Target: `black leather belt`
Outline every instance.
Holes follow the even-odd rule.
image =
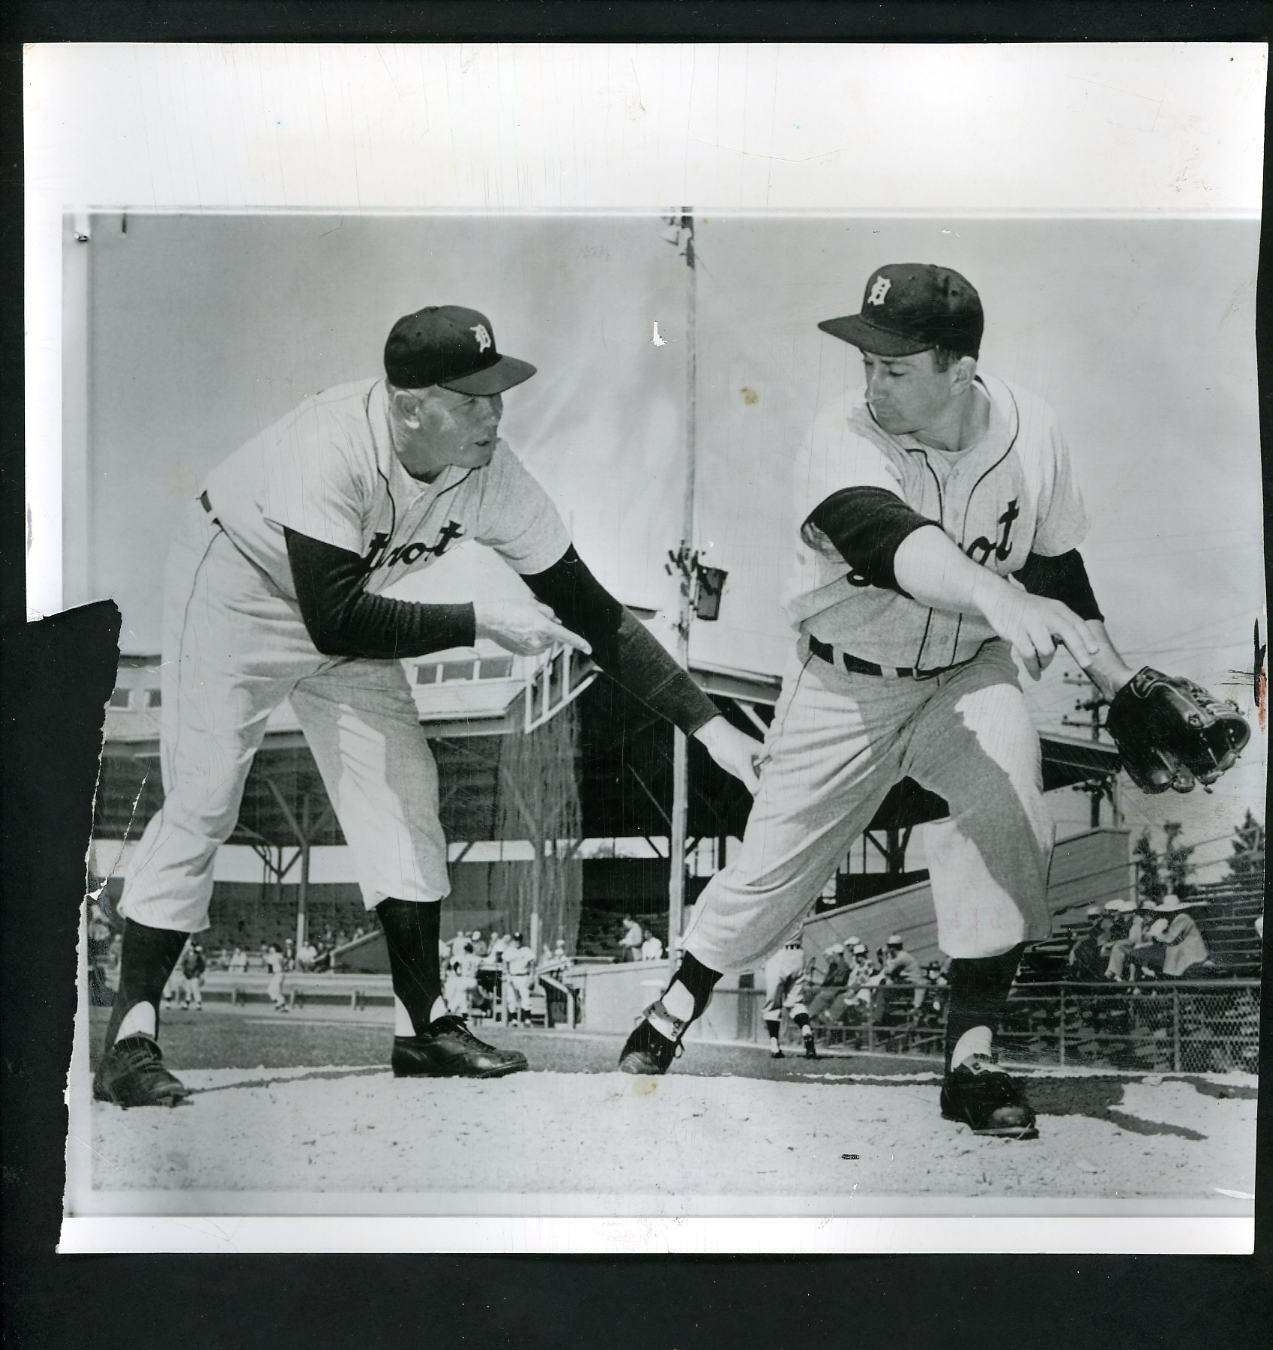
[[[203,509],[211,516],[214,524],[220,527],[220,523],[213,513],[213,509],[206,489],[199,493],[198,500]]]
[[[848,653],[841,652],[838,657],[833,647],[810,635],[809,646],[812,655],[830,664],[842,666],[848,672],[882,677],[886,670],[878,664],[855,657]],[[928,679],[968,664],[971,658],[948,666],[930,669],[888,667],[889,672],[901,678]]]

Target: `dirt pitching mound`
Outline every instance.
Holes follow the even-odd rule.
[[[401,1212],[535,1212],[545,1198],[588,1197],[589,1209],[613,1201],[616,1211],[673,1214],[717,1197],[726,1210],[774,1212],[842,1214],[861,1210],[867,1197],[1093,1197],[1103,1201],[1149,1197],[1242,1201],[1254,1191],[1255,1082],[1250,1078],[1132,1081],[1120,1076],[1040,1075],[1030,1080],[1030,1095],[1040,1113],[1040,1138],[1025,1143],[982,1138],[939,1118],[937,1076],[810,1073],[786,1082],[673,1073],[657,1080],[610,1073],[526,1073],[499,1080],[394,1080],[382,1066],[264,1070],[208,1069],[182,1073],[196,1095],[180,1109],[124,1110],[96,1103],[91,1110],[91,1138],[71,1145],[88,1151],[93,1190],[133,1193],[118,1212],[250,1213],[250,1193],[297,1193],[331,1197],[331,1212],[367,1208],[340,1198],[376,1194]]]

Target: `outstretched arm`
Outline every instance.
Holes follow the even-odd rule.
[[[948,612],[981,614],[994,631],[1018,651],[1034,679],[1051,661],[1059,643],[1066,646],[1082,668],[1088,668],[1100,649],[1098,637],[1088,631],[1082,619],[1063,601],[1026,592],[967,557],[936,522],[918,513],[894,493],[880,487],[857,486],[836,492],[819,504],[806,520],[805,528],[816,527],[865,581],[882,588],[893,589],[925,605]]]
[[[426,604],[378,596],[365,590],[367,564],[358,554],[285,528],[285,538],[298,604],[310,638],[321,653],[332,656],[400,659],[472,644],[477,636],[484,636],[519,654],[534,654],[547,649],[556,641],[587,651],[587,644],[574,633],[558,624],[548,606],[533,600],[447,604]]]
[[[1064,603],[1085,622],[1098,649],[1085,672],[1105,698],[1110,698],[1132,678],[1134,672],[1124,661],[1113,645],[1104,624],[1104,617],[1094,595],[1081,554],[1076,549],[1051,557],[1031,552],[1023,568],[1014,575],[1032,593]]]
[[[758,783],[756,761],[761,751],[761,742],[732,726],[643,624],[596,579],[572,546],[550,569],[523,577],[538,600],[549,607],[565,627],[584,638],[599,666],[631,693],[701,743],[717,764],[754,791]]]
[[[892,563],[899,587],[920,602],[942,610],[979,613],[993,630],[1019,652],[1031,676],[1036,679],[1051,661],[1059,645],[1064,645],[1083,670],[1089,670],[1102,655],[1102,628],[1086,623],[1063,602],[1028,592],[969,559],[937,525],[912,531],[898,546]]]

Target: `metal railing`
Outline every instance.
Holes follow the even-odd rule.
[[[1014,987],[996,1043],[1001,1058],[1025,1064],[1083,1066],[1151,1072],[1255,1072],[1258,1067],[1260,1002],[1258,980],[1169,981],[1161,980],[1127,984],[1040,983]],[[818,1029],[821,1043],[852,1050],[928,1057],[943,1054],[946,989],[939,987],[884,986],[869,991],[869,1001],[849,1005],[839,1025]]]

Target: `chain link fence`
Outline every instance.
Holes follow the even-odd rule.
[[[1150,1072],[1257,1072],[1260,1006],[1258,981],[1216,980],[1212,981],[1147,981],[1134,985],[1055,983],[1015,987],[996,1044],[1000,1058],[1025,1064],[1083,1066]],[[868,997],[844,1007],[839,1025],[819,1029],[820,1042],[828,1046],[865,1052],[938,1056],[944,1052],[945,988],[893,986],[863,991]]]

